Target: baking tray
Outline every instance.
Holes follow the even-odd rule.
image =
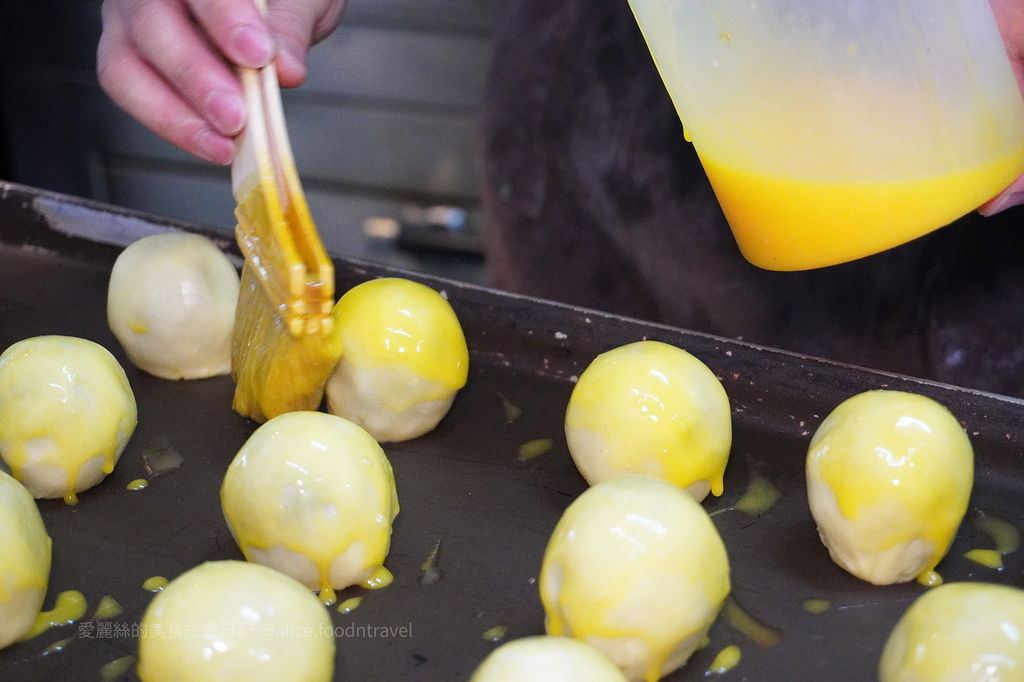
[[[734,443],[723,496],[703,503],[712,512],[734,504],[756,471],[784,493],[779,503],[758,519],[728,510],[713,517],[730,553],[733,595],[747,612],[782,635],[776,645],[761,646],[722,617],[710,630],[710,643],[667,681],[702,680],[715,654],[730,643],[741,647],[742,661],[721,677],[738,680],[824,679],[858,681],[875,679],[878,656],[892,625],[923,588],[915,583],[875,588],[836,568],[818,539],[807,505],[803,472],[807,443],[823,417],[842,400],[858,392],[881,387],[925,393],[949,407],[966,427],[976,450],[976,479],[970,507],[1000,516],[1019,527],[1024,521],[1022,434],[1024,402],[857,367],[337,258],[338,291],[375,276],[398,275],[422,281],[446,294],[464,326],[471,357],[470,380],[437,430],[411,442],[387,445],[401,502],[387,563],[396,580],[384,590],[347,589],[339,598],[364,594],[363,604],[348,614],[331,613],[343,634],[337,640],[336,679],[366,682],[465,680],[496,644],[483,637],[497,625],[507,628],[506,640],[544,632],[536,580],[548,537],[564,508],[586,487],[565,449],[563,413],[575,379],[599,352],[640,339],[657,339],[685,348],[705,362],[722,381],[733,405]],[[95,680],[104,664],[135,653],[134,629],[152,596],[142,584],[156,574],[170,579],[205,560],[241,558],[222,517],[218,494],[223,472],[256,424],[232,412],[230,378],[182,382],[159,380],[133,368],[106,325],[105,302],[108,273],[121,247],[140,237],[164,230],[197,231],[212,237],[240,264],[234,246],[223,235],[203,228],[13,184],[0,183],[0,348],[35,334],[66,334],[92,339],[110,349],[124,366],[139,404],[139,426],[112,475],[70,507],[59,501],[39,501],[53,544],[53,563],[46,609],[62,590],[79,589],[91,604],[84,623],[63,626],[0,652],[0,680]],[[939,572],[947,579],[1021,584],[1024,551],[1007,554],[1001,571],[980,566],[961,556],[971,548],[991,546],[986,536],[965,521]],[[184,466],[137,492],[125,488],[131,480],[146,476],[143,453],[162,438],[184,455]],[[105,594],[113,596],[125,609],[109,626],[90,621],[94,607]],[[441,581],[420,585],[420,567],[440,539]],[[552,450],[527,462],[518,458],[521,444],[539,438],[552,438]],[[813,616],[801,606],[808,598],[828,599],[832,608]],[[522,408],[521,418],[507,423],[505,401]]]

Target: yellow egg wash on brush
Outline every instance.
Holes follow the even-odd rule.
[[[236,240],[245,258],[232,341],[232,375],[236,382],[234,410],[259,422],[289,411],[316,409],[323,397],[323,387],[342,351],[333,337],[334,269],[317,233],[296,171],[285,124],[275,67],[271,65],[259,70],[239,69],[249,114],[248,124],[239,139],[237,152],[232,165],[232,189],[236,204]],[[265,3],[260,2],[260,9],[266,15]]]
[[[340,340],[334,331],[331,309],[333,305],[333,271],[327,283],[322,272],[307,283],[305,266],[289,264],[286,254],[280,263],[262,263],[260,272],[247,260],[242,270],[239,301],[232,346],[232,373],[237,385],[233,409],[260,422],[287,411],[317,409],[323,396],[323,387],[343,351]],[[265,290],[269,287],[305,291],[319,309],[302,309],[303,299],[292,299],[290,305],[306,316],[304,320],[286,322],[285,313],[275,302],[282,294],[271,297]],[[238,210],[240,225],[244,215],[253,215],[266,199],[258,186],[246,192]],[[287,273],[289,278],[302,278],[301,284],[294,282],[288,285],[271,277],[274,272]]]
[[[364,282],[343,295],[334,309],[334,317],[339,327],[346,361],[365,369],[381,366],[402,365],[427,381],[437,382],[439,391],[425,399],[437,399],[464,386],[467,380],[469,359],[461,326],[452,309],[436,291],[422,284],[399,278],[383,278]]]

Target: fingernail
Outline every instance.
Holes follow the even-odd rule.
[[[197,155],[207,161],[221,165],[231,164],[234,154],[234,145],[231,140],[210,129],[204,129],[195,135],[194,141],[197,151]]]
[[[242,65],[257,68],[267,65],[273,56],[274,48],[274,43],[267,33],[251,25],[244,25],[236,29],[232,37],[232,43],[244,62]]]
[[[985,204],[978,208],[978,212],[984,216],[992,216],[1002,211],[1017,205],[1024,201],[1024,193],[1007,190]]]
[[[304,59],[293,49],[283,45],[278,54],[278,68],[286,70],[290,75],[292,80],[300,83],[305,80],[306,74],[306,69]]]
[[[233,136],[241,130],[244,124],[245,116],[245,105],[241,98],[224,90],[216,90],[209,95],[205,104],[205,113],[207,117],[222,134],[229,136]]]

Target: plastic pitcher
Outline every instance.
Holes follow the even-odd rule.
[[[744,256],[753,264],[771,270],[800,270],[845,262],[893,247],[950,223],[996,195],[1024,171],[1024,103],[988,0],[630,0],[631,7],[682,121],[686,137],[693,143]]]

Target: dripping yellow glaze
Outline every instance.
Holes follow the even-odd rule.
[[[219,561],[201,564],[176,578],[151,601],[140,624],[138,674],[142,682],[162,682],[172,680],[274,680],[278,682],[326,682],[332,679],[335,653],[334,631],[329,612],[306,587],[286,575],[266,567],[240,561]]]
[[[85,615],[87,608],[87,602],[81,592],[74,590],[70,590],[59,593],[53,609],[39,613],[25,637],[27,639],[34,637],[55,626],[73,624]]]
[[[996,550],[988,549],[974,549],[965,553],[964,557],[974,562],[993,569],[1003,569],[1002,554]]]
[[[0,649],[20,640],[30,629],[43,604],[47,590],[51,565],[51,541],[35,501],[28,491],[11,476],[0,470]]]
[[[74,639],[74,637],[69,637],[55,642],[46,647],[42,654],[45,656],[63,651]]]
[[[803,609],[808,613],[814,615],[819,615],[825,613],[831,609],[832,605],[830,600],[819,598],[811,598],[803,601],[802,604]]]
[[[782,633],[776,628],[763,623],[745,610],[731,595],[726,600],[723,609],[723,615],[727,622],[758,645],[765,648],[778,644],[782,638]]]
[[[582,475],[591,484],[618,474],[638,473],[651,475],[688,489],[699,502],[710,492],[718,497],[723,491],[723,478],[732,442],[730,403],[721,382],[702,362],[682,349],[657,341],[641,341],[616,348],[598,356],[581,375],[570,397],[565,418],[565,430],[570,453]]]
[[[807,483],[811,510],[822,538],[834,560],[855,575],[874,584],[936,579],[930,575],[947,551],[966,511],[973,480],[973,452],[969,439],[958,421],[945,407],[924,396],[904,392],[879,390],[861,393],[843,402],[825,419],[811,440],[807,458]]]
[[[434,428],[447,412],[456,393],[467,382],[469,361],[468,349],[461,326],[452,307],[438,292],[424,285],[402,278],[383,278],[366,282],[351,289],[336,304],[333,315],[343,349],[342,357],[326,386],[328,411],[358,423],[379,441],[396,441],[414,438]]]
[[[84,339],[62,336],[39,336],[15,343],[0,355],[0,454],[14,476],[37,498],[62,498],[69,504],[77,504],[77,493],[95,485],[112,471],[137,424],[137,406],[125,373],[112,354],[100,345]]]
[[[421,564],[418,582],[422,585],[430,585],[440,581],[443,577],[443,571],[438,567],[442,545],[442,539],[438,538],[432,546],[425,561]]]
[[[125,656],[106,663],[100,669],[100,673],[99,677],[101,682],[116,682],[122,678],[132,667],[137,659],[133,656]]]
[[[152,592],[158,592],[164,589],[168,583],[168,580],[162,576],[153,576],[144,581],[143,585],[143,589]]]
[[[701,643],[730,589],[728,560],[723,542],[704,509],[681,488],[651,476],[630,474],[607,479],[591,486],[567,508],[551,536],[544,557],[539,581],[548,634],[575,637],[596,647],[624,670],[628,680],[653,682],[684,664]]]
[[[337,608],[338,613],[345,614],[352,612],[361,605],[363,598],[362,596],[356,596],[345,600],[340,603]]]
[[[744,493],[733,507],[749,516],[756,517],[764,516],[782,497],[781,491],[768,479],[762,475],[754,473]]]
[[[497,625],[488,629],[482,634],[482,638],[487,641],[496,642],[501,641],[507,634],[509,628],[505,625]]]
[[[1004,554],[1012,552],[1018,549],[1020,545],[1020,530],[1011,523],[994,515],[979,511],[971,516],[971,521],[973,526],[990,537],[995,546],[995,551]]]
[[[707,675],[716,674],[724,674],[739,664],[741,657],[741,651],[737,645],[729,645],[721,650],[714,658],[707,671]]]
[[[908,608],[892,631],[882,653],[879,668],[879,682],[901,682],[909,680],[1018,680],[1024,666],[1024,591],[1014,587],[985,583],[953,582],[927,591]]]
[[[335,603],[335,591],[357,583],[370,588],[387,586],[393,578],[383,565],[389,548],[392,522],[399,508],[391,466],[379,444],[364,430],[343,418],[319,412],[290,412],[274,418],[262,425],[240,449],[227,471],[221,489],[222,506],[230,528],[245,557],[252,562],[264,564],[288,574],[319,594],[325,604]]]
[[[497,395],[502,405],[505,417],[505,423],[510,424],[516,422],[521,417],[523,412],[522,408],[510,401],[504,394],[499,392]]]
[[[550,451],[553,445],[552,439],[548,438],[541,438],[528,441],[520,446],[519,451],[519,458],[523,461],[529,461]]]
[[[394,580],[394,576],[388,569],[383,566],[378,566],[374,571],[369,578],[360,583],[362,587],[369,589],[378,589],[389,586]]]
[[[144,489],[148,486],[148,481],[145,479],[135,479],[127,484],[126,488],[129,490],[136,491]]]
[[[123,609],[119,603],[110,595],[104,595],[101,599],[93,615],[93,620],[108,619],[114,618],[118,616],[122,613]]]

